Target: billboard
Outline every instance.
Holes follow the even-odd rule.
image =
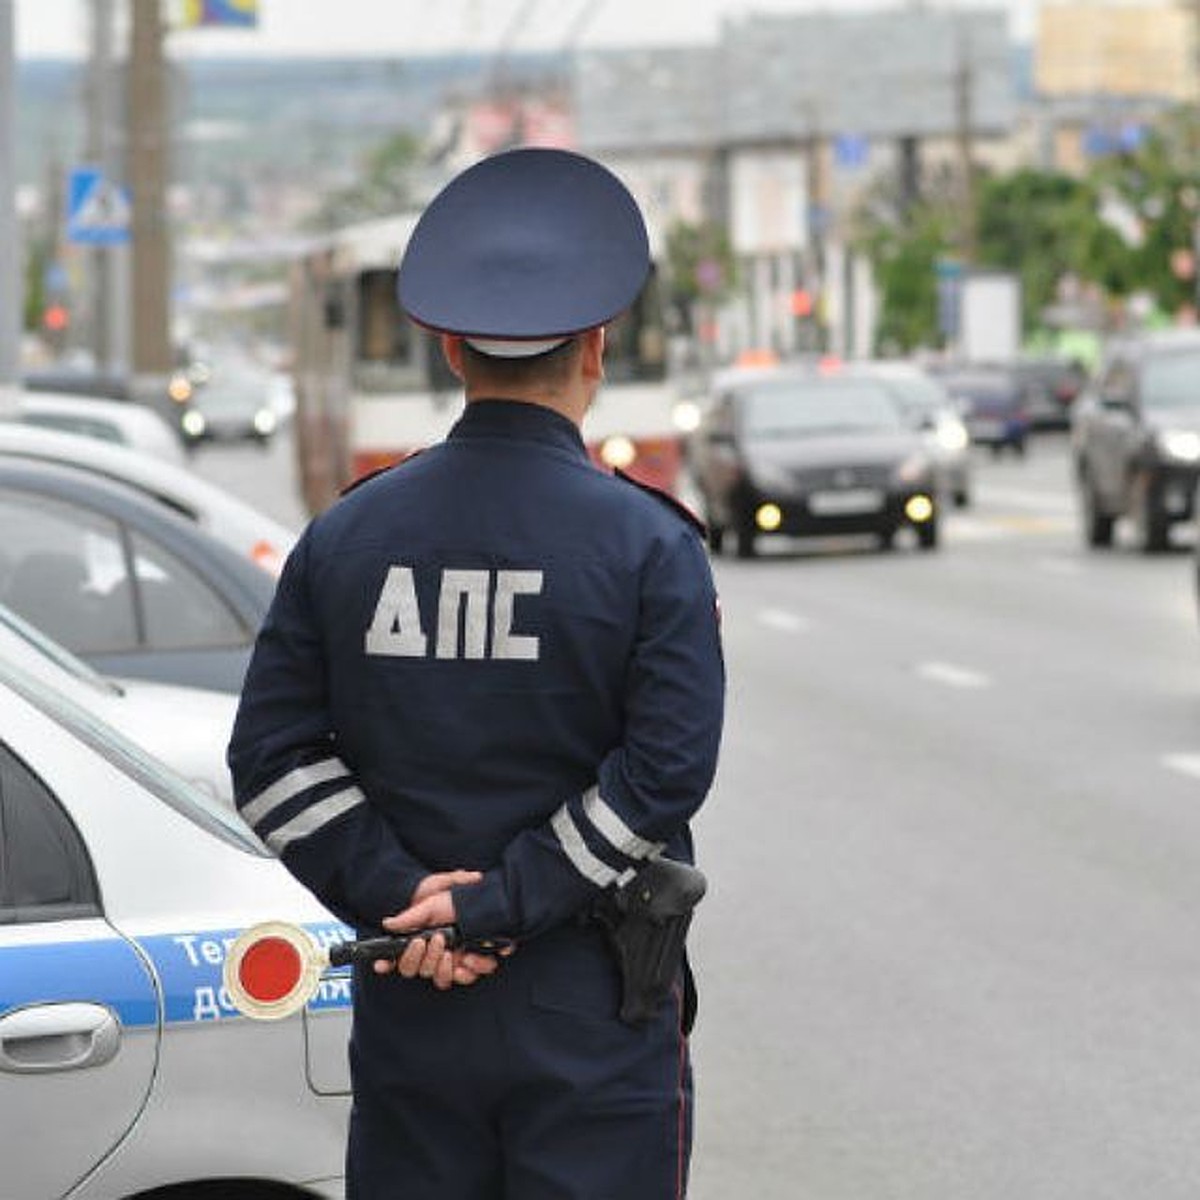
[[[259,12],[258,0],[182,0],[181,28],[214,27],[256,28],[258,24]]]

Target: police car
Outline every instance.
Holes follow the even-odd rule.
[[[326,977],[305,1009],[286,1019],[256,1023],[235,1012],[221,983],[225,950],[246,927],[274,917],[301,924],[322,944],[341,940],[347,932],[264,851],[228,807],[191,786],[64,695],[0,657],[0,1195],[7,1200],[117,1200],[178,1187],[170,1193],[256,1200],[343,1196],[343,1160],[348,1112],[349,981],[344,975]]]

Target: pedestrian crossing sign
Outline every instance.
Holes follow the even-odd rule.
[[[86,167],[73,170],[68,178],[67,213],[67,241],[79,244],[105,246],[126,244],[130,240],[131,204],[128,190],[106,176],[97,168]]]

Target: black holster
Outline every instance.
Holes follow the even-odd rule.
[[[677,982],[682,982],[688,995],[684,998],[684,1032],[689,1032],[695,1009],[694,991],[685,959],[685,941],[692,914],[706,890],[706,878],[697,868],[664,857],[648,861],[627,885],[606,894],[593,908],[593,917],[603,927],[617,963],[622,982],[621,1020],[635,1026],[652,1018]]]

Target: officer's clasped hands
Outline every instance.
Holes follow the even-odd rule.
[[[439,933],[428,939],[414,939],[397,961],[378,960],[374,967],[376,974],[389,974],[394,968],[403,978],[425,978],[441,991],[456,985],[467,986],[495,972],[499,965],[499,957],[462,950],[447,950],[444,937]],[[407,933],[415,930],[454,925],[456,918],[451,888],[478,883],[482,878],[482,872],[461,870],[433,873],[425,877],[414,891],[410,908],[383,920],[383,926],[389,933]]]

